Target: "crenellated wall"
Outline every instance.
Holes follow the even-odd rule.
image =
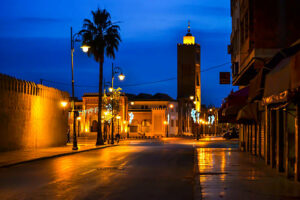
[[[62,107],[60,103],[64,100],[67,101],[69,97],[69,94],[60,90],[31,82],[20,80],[0,73],[0,151],[4,151],[20,149],[36,148],[54,146],[60,146],[65,144],[68,127],[67,119],[68,113],[67,109]]]

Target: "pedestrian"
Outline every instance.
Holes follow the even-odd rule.
[[[120,138],[120,134],[118,133],[116,135],[116,139],[118,145]]]

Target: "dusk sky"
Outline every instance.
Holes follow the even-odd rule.
[[[122,83],[116,81],[116,86],[120,85],[125,93],[166,93],[176,99],[177,93],[177,79],[151,84],[143,84],[177,77],[177,43],[182,43],[182,38],[186,33],[188,20],[191,20],[191,32],[196,38],[196,42],[201,45],[201,68],[202,100],[203,104],[213,104],[220,107],[222,100],[234,88],[230,85],[219,85],[219,71],[230,71],[230,57],[227,53],[227,46],[230,42],[231,24],[229,0],[192,0],[188,1],[178,0],[153,0],[149,1],[143,0],[85,0],[27,0],[2,0],[0,10],[0,73],[8,74],[21,79],[33,81],[38,83],[41,78],[53,81],[58,83],[44,82],[45,85],[52,86],[65,91],[71,92],[71,63],[70,40],[70,26],[76,32],[80,31],[84,18],[91,18],[91,10],[106,8],[111,13],[112,21],[120,21],[122,42],[113,62],[122,68],[126,78]],[[76,87],[75,95],[80,98],[84,92],[97,92],[99,64],[82,52],[77,44],[74,55],[75,84],[82,87]],[[104,68],[104,77],[108,82],[111,78],[111,59],[105,59]],[[223,66],[209,71],[204,70],[225,63],[229,63]]]

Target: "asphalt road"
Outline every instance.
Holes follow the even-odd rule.
[[[279,199],[300,199],[300,184],[288,179],[282,174],[278,174],[275,169],[266,166],[263,160],[258,157],[238,151],[238,140],[232,140],[228,141],[221,138],[204,138],[198,141],[190,139],[169,138],[160,140],[133,140],[125,141],[119,146],[111,147],[55,158],[37,161],[7,168],[0,168],[0,200],[7,199],[13,199],[20,200],[24,199],[61,200],[75,199],[128,200],[168,200],[229,199],[270,200]]]
[[[194,157],[195,145],[193,140],[189,140],[167,139],[169,140],[152,141],[130,141],[118,146],[66,156],[29,163],[8,168],[0,169],[0,199],[78,199],[105,199],[109,200],[122,199],[132,199],[130,200],[142,199],[146,200],[151,199],[194,199]]]

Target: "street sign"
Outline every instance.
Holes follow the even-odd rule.
[[[230,72],[220,72],[220,84],[230,84]]]

